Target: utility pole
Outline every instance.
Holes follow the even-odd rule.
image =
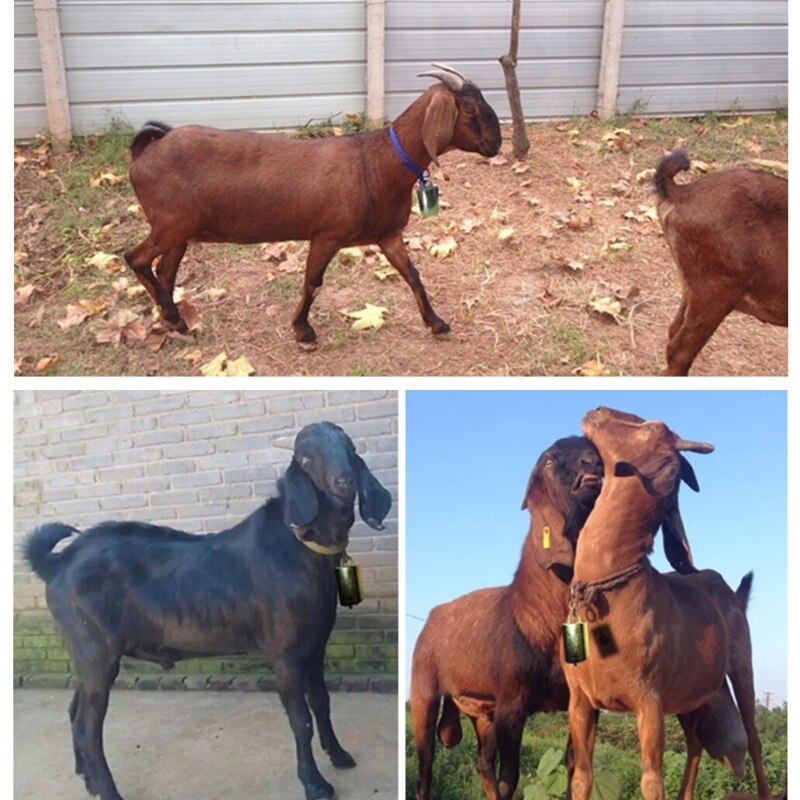
[[[764,692],[764,697],[765,701],[764,704],[768,711],[770,707],[771,696],[772,697],[773,696],[773,692]]]

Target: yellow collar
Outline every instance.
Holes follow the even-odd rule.
[[[301,535],[304,529],[295,526],[291,526],[291,530],[299,541],[313,552],[325,555],[337,555],[343,553],[346,549],[347,543],[339,545],[323,545],[310,540],[303,539]]]

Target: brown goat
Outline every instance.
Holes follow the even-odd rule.
[[[410,702],[419,767],[416,795],[418,800],[430,798],[436,724],[442,696],[444,701],[437,734],[444,745],[451,748],[461,740],[459,710],[471,719],[479,741],[478,772],[488,799],[511,798],[518,782],[521,738],[526,717],[537,711],[552,711],[567,708],[567,689],[558,659],[558,639],[566,608],[575,540],[599,492],[603,468],[595,450],[582,436],[559,439],[541,455],[533,469],[523,501],[530,514],[530,525],[512,585],[475,591],[433,609],[419,637],[413,655]],[[495,764],[498,753],[500,762],[498,773]]]
[[[710,452],[713,446],[682,440],[664,424],[602,407],[585,415],[582,432],[598,448],[606,474],[600,496],[582,531],[576,550],[570,614],[585,617],[591,648],[587,659],[576,664],[563,662],[570,693],[569,726],[575,755],[570,795],[576,800],[588,800],[592,787],[592,761],[598,709],[636,713],[642,763],[641,791],[645,800],[663,800],[664,713],[688,714],[687,720],[730,679],[746,734],[761,800],[771,797],[761,757],[761,743],[754,723],[755,702],[749,629],[744,612],[752,575],[746,576],[735,594],[716,571],[695,571],[677,505],[677,491],[681,478],[696,490],[694,472],[679,451]],[[659,574],[646,559],[660,523],[685,553],[685,574]],[[687,787],[702,746],[695,730],[682,719],[689,755],[679,798],[688,798]]]
[[[676,184],[673,179],[678,172],[689,169],[690,161],[685,151],[677,150],[664,157],[658,166],[655,178],[658,216],[673,258],[681,274],[682,296],[679,308],[669,328],[666,375],[687,375],[695,358],[725,317],[734,310],[749,314],[764,322],[788,326],[788,181],[764,171],[739,168],[712,173],[685,185]]]
[[[295,338],[303,346],[314,347],[317,336],[308,321],[308,313],[329,261],[343,247],[376,243],[412,289],[424,323],[435,333],[446,333],[450,328],[432,309],[418,272],[409,258],[402,234],[412,209],[412,186],[443,151],[458,149],[493,156],[500,150],[501,134],[497,117],[476,85],[446,66],[422,74],[439,79],[393,122],[400,149],[393,145],[389,128],[347,136],[302,141],[276,135],[189,126],[174,129],[160,123],[147,123],[132,140],[130,179],[152,231],[145,240],[125,254],[125,259],[157,305],[166,324],[185,332],[186,324],[172,298],[178,267],[190,241],[251,243],[296,240],[310,240],[302,297],[292,321]],[[158,258],[155,275],[151,265]]]

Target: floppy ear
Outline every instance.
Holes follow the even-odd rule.
[[[535,465],[532,470],[529,477],[521,505],[521,510],[525,510],[527,507],[528,498],[533,489],[534,483],[539,477],[536,465]]]
[[[699,484],[693,469],[688,460],[683,456],[679,454],[680,464],[680,478],[694,491],[699,493]]]
[[[391,508],[392,500],[390,492],[376,479],[363,460],[356,454],[353,459],[355,469],[359,502],[359,512],[363,520],[373,529],[381,530],[385,527],[381,524]]]
[[[537,502],[536,495],[545,492],[541,471],[537,465],[532,470],[527,485],[521,508],[529,508],[531,515],[531,523],[529,534],[535,559],[542,568],[549,569],[558,564],[571,568],[574,564],[574,546],[565,534],[565,527],[564,520],[559,516],[557,524],[551,525],[544,524],[541,515],[534,513]],[[532,507],[528,507],[529,501]]]
[[[308,476],[293,458],[283,478],[284,502],[284,520],[289,527],[308,527],[316,517],[319,511],[319,504],[316,489]]]
[[[679,511],[677,498],[667,511],[662,521],[662,528],[664,540],[664,552],[671,566],[678,572],[682,574],[689,574],[697,571],[693,564],[692,556],[689,544]]]
[[[451,93],[446,91],[441,91],[435,93],[427,108],[422,128],[422,141],[431,160],[438,166],[437,156],[445,149],[452,139],[458,112],[455,99]]]
[[[614,467],[614,474],[619,477],[636,475],[640,478],[647,491],[654,496],[664,497],[672,493],[675,488],[675,480],[679,468],[671,461],[665,461],[662,456],[656,453],[645,453],[633,463],[621,461],[616,463]]]

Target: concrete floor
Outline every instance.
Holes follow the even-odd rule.
[[[105,727],[105,752],[119,791],[128,800],[304,800],[304,792],[296,776],[295,747],[289,726],[277,694],[241,692],[129,691],[113,690]],[[331,699],[333,725],[342,744],[354,757],[358,766],[347,770],[335,770],[314,737],[316,762],[324,777],[335,787],[337,800],[395,800],[401,796],[398,789],[398,700],[396,695],[333,693]],[[14,800],[39,800],[54,796],[62,800],[87,800],[83,780],[75,775],[67,709],[72,693],[65,690],[22,689],[14,691]]]

